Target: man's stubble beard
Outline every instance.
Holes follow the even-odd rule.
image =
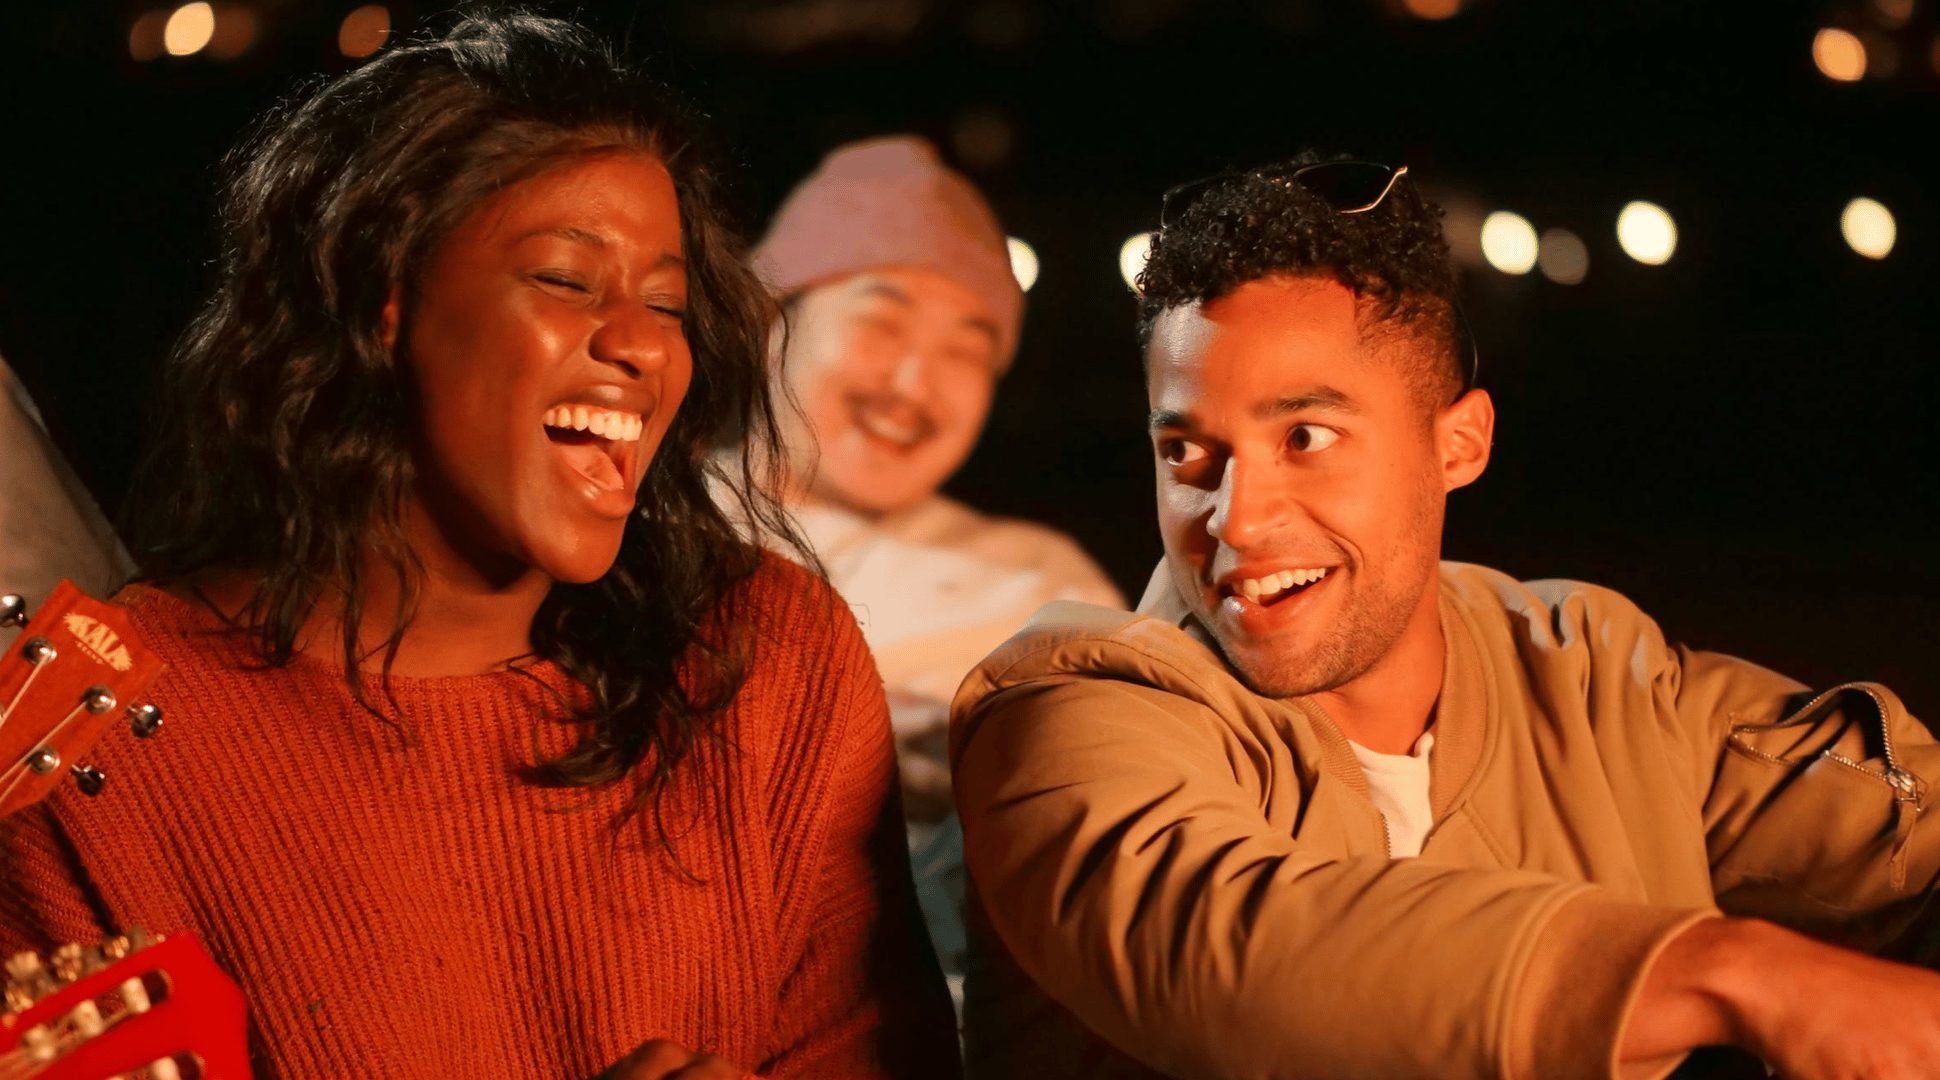
[[[1350,595],[1342,599],[1340,620],[1318,644],[1304,655],[1289,657],[1255,654],[1259,661],[1249,669],[1234,661],[1236,653],[1214,628],[1213,636],[1227,665],[1251,691],[1268,698],[1302,697],[1334,690],[1367,674],[1389,654],[1405,632],[1439,566],[1441,521],[1438,502],[1424,502],[1408,532],[1382,562],[1393,569],[1385,581],[1348,574],[1336,586],[1352,579],[1357,588],[1365,584],[1369,591],[1364,598]],[[1220,625],[1208,620],[1208,628]]]

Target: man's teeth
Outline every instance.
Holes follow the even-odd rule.
[[[1329,572],[1328,568],[1286,570],[1256,578],[1243,579],[1237,583],[1237,591],[1251,601],[1257,601],[1263,597],[1270,597],[1284,590],[1317,582]]]
[[[547,410],[543,419],[544,425],[551,428],[586,431],[600,437],[615,441],[630,442],[640,440],[644,426],[643,419],[637,414],[580,405],[559,405]]]

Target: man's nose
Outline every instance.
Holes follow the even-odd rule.
[[[1285,494],[1270,465],[1252,464],[1235,455],[1227,460],[1215,498],[1213,510],[1207,522],[1207,533],[1226,546],[1243,552],[1277,528],[1284,511]]]
[[[925,390],[929,373],[927,360],[918,349],[911,347],[903,350],[893,363],[889,375],[888,388],[902,396],[910,398],[920,398]]]

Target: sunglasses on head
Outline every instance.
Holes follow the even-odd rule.
[[[1319,199],[1337,214],[1363,214],[1382,205],[1408,171],[1408,167],[1350,160],[1318,163],[1270,165],[1248,170],[1224,172],[1175,186],[1162,195],[1160,223],[1162,228],[1175,223],[1208,190],[1223,183],[1244,177],[1255,177],[1280,186],[1297,186]]]
[[[1268,165],[1248,170],[1226,172],[1183,183],[1166,191],[1161,199],[1160,230],[1175,224],[1211,188],[1237,179],[1252,177],[1283,187],[1296,186],[1318,199],[1338,215],[1364,214],[1383,205],[1408,173],[1408,165],[1392,166],[1358,159],[1317,163]],[[1468,355],[1462,393],[1474,388],[1479,371],[1479,351],[1460,301],[1451,297],[1457,335]]]

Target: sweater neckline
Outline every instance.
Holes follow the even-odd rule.
[[[513,684],[535,681],[556,691],[576,684],[557,662],[530,656],[510,662],[500,669],[479,673],[427,676],[389,675],[388,688],[391,695],[440,696],[455,693],[496,691]],[[137,613],[150,609],[166,621],[195,633],[217,635],[238,657],[261,663],[241,630],[204,604],[186,599],[147,583],[130,583],[117,594],[113,601]],[[339,653],[320,654],[295,650],[284,670],[327,678],[340,683],[345,680],[345,667]],[[387,681],[380,671],[362,670],[358,675],[367,688],[382,693]]]

